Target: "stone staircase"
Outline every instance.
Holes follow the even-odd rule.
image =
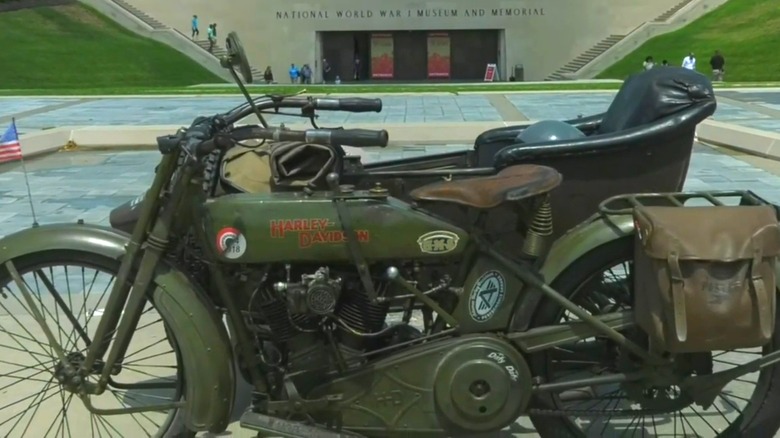
[[[139,9],[135,7],[123,0],[111,0],[116,4],[126,10],[133,15],[148,25],[153,29],[157,30],[162,29],[168,29],[169,27],[163,24],[145,13]]]
[[[569,75],[577,72],[583,67],[608,50],[628,35],[611,35],[599,42],[591,48],[551,74],[544,80],[548,81],[567,80]],[[683,8],[694,0],[683,0],[651,21],[657,23],[663,23],[667,21]]]
[[[544,80],[550,81],[563,80],[569,79],[563,75],[574,73],[623,39],[626,35],[611,35],[596,44],[591,48],[557,70]]]
[[[148,25],[154,30],[174,30],[189,40],[189,36],[184,34],[181,32],[165,25],[124,0],[109,0],[124,9]],[[211,53],[216,59],[226,54],[226,50],[220,46],[215,44]],[[208,51],[209,45],[208,40],[193,40],[192,42],[204,51]],[[263,72],[252,67],[253,81],[255,83],[262,80],[263,76]]]
[[[226,54],[228,52],[221,45],[215,44],[212,49],[211,53],[214,57],[219,58]],[[254,67],[250,67],[252,73],[253,79],[253,83],[257,83],[263,81],[263,71],[258,70]],[[206,40],[195,40],[194,43],[199,46],[202,50],[208,51],[209,47],[209,42],[206,38]]]
[[[693,1],[694,0],[684,0],[679,3],[652,21],[655,22],[665,22],[670,19],[673,15]]]

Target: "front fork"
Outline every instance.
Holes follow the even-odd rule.
[[[163,411],[181,407],[184,403],[176,402],[152,406],[114,409],[99,409],[91,405],[90,396],[104,393],[117,364],[121,365],[139,321],[147,298],[147,294],[160,260],[166,250],[176,208],[188,193],[187,186],[194,173],[194,166],[182,166],[180,178],[163,207],[159,209],[160,195],[176,169],[178,154],[165,155],[156,174],[153,184],[146,194],[141,208],[140,217],[136,224],[104,309],[104,313],[97,326],[94,341],[89,344],[83,361],[79,366],[67,360],[67,354],[57,342],[39,310],[32,301],[32,295],[10,260],[6,266],[28,305],[33,316],[41,327],[62,365],[65,386],[76,392],[91,412],[101,415],[112,415],[151,411]],[[97,382],[90,382],[85,378],[92,374],[96,363],[108,353]],[[151,232],[147,234],[147,229],[153,224]],[[159,210],[160,216],[155,220],[155,215]]]

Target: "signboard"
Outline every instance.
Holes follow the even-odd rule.
[[[427,69],[429,78],[450,78],[450,37],[448,33],[444,32],[437,32],[435,33],[429,33],[427,41],[427,53],[428,57],[427,61],[428,67]]]
[[[492,82],[496,80],[497,80],[497,65],[495,64],[487,64],[484,77],[484,81],[487,82]]]
[[[392,79],[394,75],[394,47],[392,34],[384,33],[373,33],[371,37],[371,77],[375,79]]]

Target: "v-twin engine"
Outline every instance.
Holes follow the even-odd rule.
[[[326,316],[336,321],[347,339],[350,333],[367,334],[375,333],[383,329],[390,304],[377,304],[370,301],[360,286],[359,280],[348,274],[337,276],[327,267],[320,267],[312,274],[300,274],[300,281],[292,282],[288,267],[285,281],[276,281],[270,288],[260,291],[259,307],[277,341],[285,342],[298,333],[312,330],[316,323]],[[354,345],[355,348],[362,349],[363,345]]]

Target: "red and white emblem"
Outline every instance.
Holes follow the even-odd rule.
[[[236,259],[240,257],[245,253],[247,245],[245,238],[238,229],[230,227],[221,229],[217,234],[216,239],[216,244],[218,252],[224,257],[230,259]]]

